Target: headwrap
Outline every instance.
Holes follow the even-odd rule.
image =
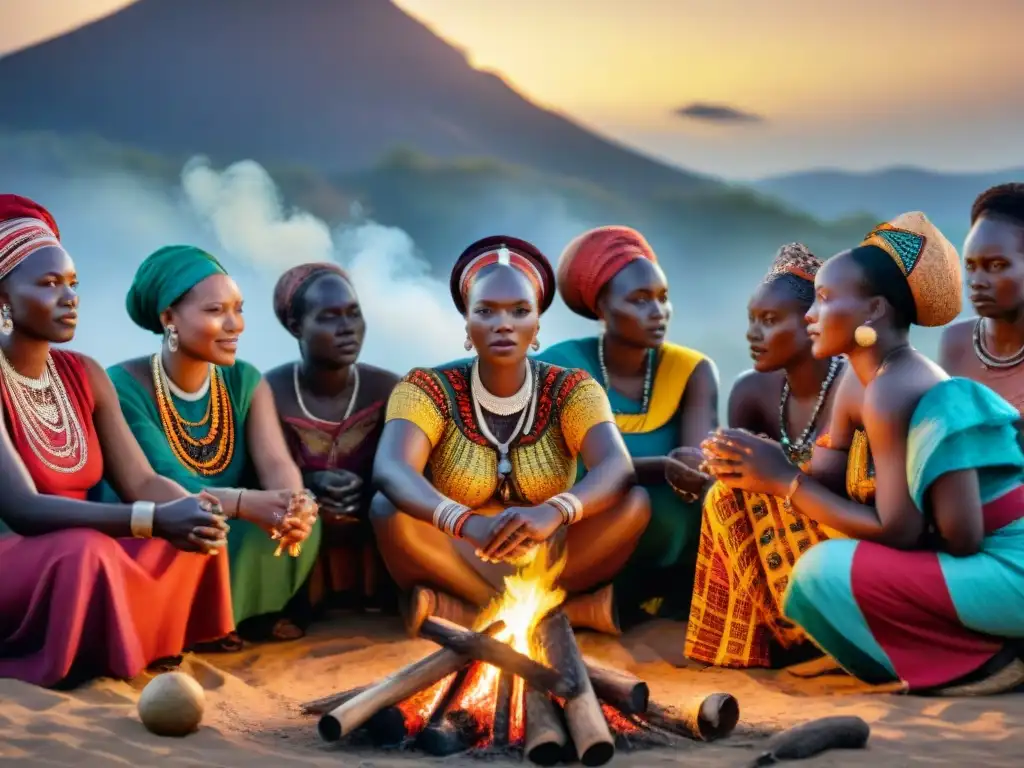
[[[299,265],[288,270],[281,275],[275,286],[273,294],[273,310],[280,323],[290,332],[289,322],[294,319],[293,314],[296,298],[319,277],[326,274],[334,274],[340,277],[352,287],[352,283],[348,273],[338,265],[331,262],[314,262]]]
[[[27,198],[12,194],[0,194],[0,280],[5,277],[32,253],[46,247],[60,247],[59,230],[53,216],[39,204]]]
[[[466,314],[469,291],[482,269],[493,264],[503,264],[517,269],[527,277],[536,291],[539,312],[543,313],[549,308],[553,300],[554,272],[548,259],[531,243],[517,238],[502,236],[492,236],[476,241],[464,250],[455,263],[450,278],[450,290],[453,301],[461,314]]]
[[[816,275],[822,264],[821,260],[814,256],[804,243],[795,242],[783,246],[778,250],[772,265],[765,278],[766,282],[784,275],[789,275],[813,284]]]
[[[140,327],[161,335],[164,331],[159,315],[171,306],[202,280],[213,275],[227,273],[214,256],[194,246],[182,245],[164,246],[149,256],[138,267],[126,298],[126,309],[133,322]]]
[[[907,313],[911,322],[921,326],[934,327],[947,324],[959,314],[962,304],[962,285],[959,256],[954,246],[920,211],[902,214],[889,222],[878,225],[850,255],[860,265],[876,288],[894,307]]]
[[[577,314],[590,319],[598,319],[597,302],[601,291],[620,271],[632,262],[642,259],[657,263],[657,257],[646,239],[636,230],[623,226],[604,226],[583,233],[570,242],[563,251],[558,261],[557,278],[558,289],[566,305]]]

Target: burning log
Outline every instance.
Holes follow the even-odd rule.
[[[470,663],[459,672],[445,696],[436,708],[426,726],[417,738],[417,745],[424,751],[433,756],[444,757],[465,751],[470,748],[480,735],[475,722],[468,718],[466,713],[458,709],[460,701],[478,677],[480,669],[479,663]]]
[[[615,754],[614,740],[587,672],[584,662],[568,620],[564,613],[560,611],[546,618],[538,629],[539,638],[549,664],[574,676],[578,693],[566,698],[563,708],[570,735],[580,762],[586,766],[596,766],[606,764]]]
[[[369,685],[363,685],[324,697],[305,702],[300,705],[302,713],[308,715],[321,715],[326,714],[370,687]]]
[[[574,675],[571,668],[559,664],[553,668],[541,664],[518,652],[508,644],[486,635],[468,630],[456,624],[432,616],[424,622],[420,629],[420,635],[435,642],[460,655],[490,664],[508,674],[520,676],[530,685],[559,697],[570,697],[577,693],[577,686],[582,682],[579,675]]]
[[[350,734],[365,723],[379,710],[399,703],[425,688],[431,687],[444,678],[460,670],[468,660],[466,656],[448,647],[409,665],[378,682],[370,685],[320,718],[317,731],[325,741],[334,742]],[[504,628],[497,623],[487,629],[487,634],[480,633],[476,636],[492,641],[489,635]]]
[[[498,681],[493,722],[493,729],[492,746],[496,749],[504,749],[509,746],[511,737],[512,699],[512,695],[515,688],[515,675],[503,672]]]
[[[739,720],[739,702],[729,693],[715,693],[704,697],[698,697],[687,703],[678,713],[654,703],[650,704],[642,719],[651,725],[673,734],[708,742],[723,738],[731,734]]]
[[[566,751],[568,736],[564,725],[560,707],[544,692],[527,688],[525,695],[526,727],[526,735],[524,747],[524,753],[531,762],[543,766],[552,766],[561,761]]]
[[[626,715],[642,715],[648,710],[650,692],[647,683],[628,673],[603,667],[584,656],[585,667],[595,693],[599,699],[613,706]]]

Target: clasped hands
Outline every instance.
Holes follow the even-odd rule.
[[[702,442],[700,448],[704,458],[703,467],[708,473],[731,489],[765,493],[775,496],[785,496],[794,476],[799,470],[790,463],[779,444],[762,435],[756,435],[743,429],[719,428]]]
[[[462,537],[477,546],[476,555],[486,562],[516,562],[524,559],[535,546],[550,539],[563,525],[563,514],[555,507],[546,503],[531,507],[510,507],[492,516],[475,513],[467,520],[462,529]]]

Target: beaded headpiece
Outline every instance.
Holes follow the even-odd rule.
[[[765,282],[783,275],[791,275],[800,279],[813,283],[822,263],[803,243],[795,242],[783,246],[779,249],[768,273],[765,278]]]
[[[527,277],[536,292],[540,312],[544,312],[550,306],[553,296],[554,272],[546,257],[531,243],[516,238],[501,236],[492,236],[473,243],[462,253],[453,268],[450,280],[450,287],[453,301],[461,313],[465,313],[468,301],[468,296],[474,282],[485,267],[496,264],[507,266],[517,269]]]
[[[61,247],[58,228],[51,214],[36,202],[20,196],[11,194],[2,194],[0,198],[0,279],[5,277],[31,254],[46,247]]]

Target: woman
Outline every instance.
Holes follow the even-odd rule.
[[[115,393],[103,369],[89,357],[52,348],[74,339],[78,306],[76,266],[60,244],[58,227],[50,214],[38,204],[16,195],[0,195],[0,450],[0,666],[0,676],[42,686],[73,685],[95,676],[134,677],[148,665],[180,655],[185,647],[222,637],[233,629],[226,557],[216,556],[224,544],[227,525],[212,509],[211,500],[190,495],[179,485],[154,473],[124,420]],[[120,492],[124,505],[86,502],[86,493],[104,477]]]
[[[1024,308],[1024,183],[1011,183],[989,188],[976,199],[971,212],[971,228],[964,246],[963,259],[971,302],[978,316],[951,325],[943,331],[938,363],[952,376],[961,376],[975,380],[990,387],[1024,414]]]
[[[788,509],[785,500],[761,492],[737,494],[720,482],[712,487],[705,500],[700,545],[685,649],[686,657],[716,666],[763,667],[783,665],[802,644],[803,634],[782,618],[780,604],[795,561],[805,550],[830,536],[823,528]],[[728,406],[729,427],[761,434],[782,445],[792,465],[809,472],[815,440],[828,424],[842,362],[838,357],[815,360],[803,318],[814,299],[814,277],[822,263],[800,243],[781,247],[771,269],[748,301],[748,340],[754,368],[740,377],[731,391]]]
[[[384,409],[398,377],[377,367],[357,363],[365,335],[365,322],[356,292],[346,271],[332,263],[309,263],[290,269],[281,276],[274,290],[273,305],[278,320],[299,342],[301,361],[283,365],[266,373],[291,453],[303,473],[304,483],[318,497],[324,526],[321,555],[309,584],[314,605],[324,596],[336,598],[360,584],[365,608],[376,605],[380,596],[375,593],[379,560],[367,516],[373,459],[384,423]]]
[[[616,601],[625,616],[643,603],[648,612],[663,616],[685,616],[688,610],[700,525],[699,504],[709,477],[696,471],[699,443],[717,424],[717,375],[712,362],[698,352],[665,340],[672,310],[667,281],[651,247],[640,233],[627,227],[609,226],[588,231],[571,242],[561,255],[558,267],[558,289],[569,309],[583,317],[604,322],[602,335],[558,343],[539,355],[547,363],[586,370],[605,387],[618,427],[635,464],[638,480],[650,495],[652,518],[626,570],[616,580]]]
[[[798,561],[783,601],[783,613],[798,624],[847,671],[872,684],[901,681],[907,690],[947,694],[985,694],[1011,690],[1024,682],[1024,664],[1017,657],[1016,640],[1024,636],[1024,455],[1018,442],[1018,411],[987,387],[967,379],[951,378],[908,344],[909,325],[940,326],[955,318],[961,307],[959,261],[955,249],[921,213],[908,213],[874,230],[860,246],[828,261],[816,276],[816,299],[807,316],[815,356],[820,359],[845,354],[864,389],[862,417],[875,468],[876,508],[843,498],[788,464],[772,442],[730,429],[715,440],[712,470],[734,489],[765,484],[808,517],[852,537],[819,543]]]
[[[108,371],[130,427],[156,470],[194,492],[208,488],[228,515],[237,518],[228,537],[233,608],[240,635],[253,640],[291,640],[302,636],[303,630],[281,613],[303,584],[316,559],[320,527],[307,521],[282,541],[281,522],[303,496],[302,476],[288,453],[270,389],[253,366],[236,360],[237,343],[244,328],[240,290],[213,256],[191,246],[167,246],[156,251],[140,264],[126,297],[127,313],[138,326],[164,337],[160,353],[115,365]],[[297,557],[280,557],[284,549],[299,553]],[[315,515],[314,503],[305,511],[311,521]],[[281,489],[261,492],[252,488]]]
[[[466,320],[466,349],[477,351],[472,363],[436,369],[415,369],[396,387],[391,398],[374,468],[374,480],[381,492],[370,507],[378,543],[390,573],[403,591],[429,585],[443,591],[415,590],[408,620],[413,633],[427,613],[440,613],[468,625],[494,594],[511,566],[528,548],[566,533],[567,561],[559,583],[570,594],[585,592],[614,578],[632,553],[649,519],[648,499],[642,488],[631,488],[635,473],[601,387],[586,373],[528,360],[527,351],[536,345],[540,316],[552,302],[554,281],[550,263],[533,245],[513,237],[488,237],[469,246],[455,263],[450,282],[453,303]],[[618,631],[611,604],[582,597],[565,605],[571,622],[610,632]],[[584,480],[574,483],[579,459],[591,470]]]

